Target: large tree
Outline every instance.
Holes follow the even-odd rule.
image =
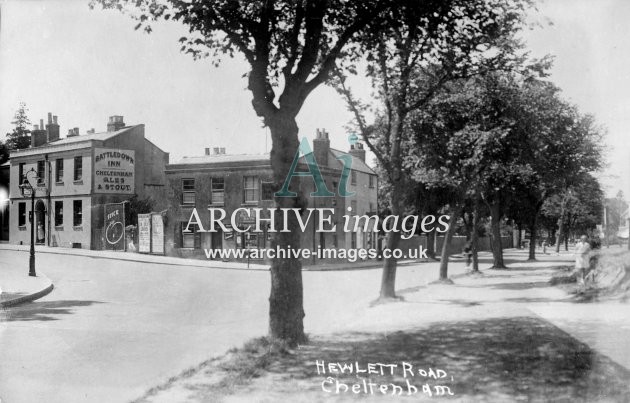
[[[519,44],[512,38],[523,22],[523,12],[529,1],[472,1],[448,2],[450,9],[443,5],[436,14],[437,20],[426,19],[413,7],[408,7],[404,1],[389,17],[391,21],[383,27],[370,33],[362,50],[365,55],[368,75],[372,80],[378,102],[373,111],[376,118],[370,123],[368,104],[359,101],[346,83],[344,75],[340,73],[337,87],[346,100],[355,117],[354,122],[362,138],[374,154],[390,188],[389,199],[384,201],[394,215],[401,215],[405,213],[402,195],[410,182],[409,173],[404,164],[404,146],[412,134],[406,127],[410,114],[421,109],[450,81],[479,74],[484,71],[510,67],[519,58],[514,55]],[[395,258],[385,259],[381,284],[380,299],[396,298],[395,285],[397,262]],[[396,249],[400,240],[400,233],[393,231],[387,234],[387,249]],[[452,224],[459,212],[459,207],[451,202]],[[449,231],[445,234],[448,240],[453,232]],[[420,8],[428,7],[429,1]]]
[[[6,134],[6,146],[9,150],[13,150],[27,148],[29,147],[31,143],[30,134],[31,132],[29,127],[31,123],[27,114],[28,110],[25,103],[21,102],[14,116],[14,120],[11,122],[15,127],[11,132]]]
[[[254,111],[270,129],[272,141],[271,162],[275,187],[279,189],[289,171],[299,144],[296,116],[313,90],[328,80],[332,71],[349,69],[364,49],[372,49],[380,31],[394,42],[436,43],[442,41],[453,41],[510,28],[511,18],[505,17],[508,2],[504,0],[483,1],[479,0],[382,1],[312,0],[295,1],[283,0],[238,1],[234,0],[95,0],[90,4],[127,12],[138,21],[137,27],[151,32],[150,23],[157,20],[174,20],[186,25],[191,35],[180,39],[183,51],[198,57],[210,56],[216,64],[223,54],[240,53],[250,66],[247,78]],[[301,264],[298,259],[274,259],[271,267],[270,336],[294,344],[304,341]],[[272,247],[299,248],[300,236],[297,219],[290,215],[287,232],[275,233]],[[278,208],[303,208],[306,204],[304,196],[276,197],[275,201]],[[406,77],[415,67],[420,53],[413,54],[391,54],[395,60],[405,60]],[[454,31],[457,26],[460,37],[447,38],[446,34]],[[394,135],[391,143],[394,148],[399,147],[398,135]],[[457,63],[459,54],[455,53],[450,59]],[[404,102],[418,102],[404,95]],[[444,46],[439,52],[450,52]],[[387,68],[396,68],[394,63]],[[473,41],[469,46],[478,45]]]

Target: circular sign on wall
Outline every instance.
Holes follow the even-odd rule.
[[[115,245],[121,240],[124,234],[124,227],[122,222],[111,222],[106,228],[105,234],[106,240],[109,244]]]

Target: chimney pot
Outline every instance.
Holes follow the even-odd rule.
[[[45,126],[44,127],[44,123],[43,119],[40,119],[40,128],[43,130]]]
[[[226,149],[225,147],[221,147],[220,150],[220,154],[224,155],[226,153]]]
[[[38,125],[34,125],[33,128],[34,131],[39,130],[39,126]]]
[[[54,125],[58,124],[58,116],[54,115],[53,118],[53,124],[56,124]]]
[[[210,148],[205,148],[205,154],[206,156],[210,155]]]
[[[107,130],[108,132],[117,131],[125,127],[124,119],[123,116],[118,115],[114,115],[109,117],[109,121],[107,125]]]
[[[48,112],[48,123],[51,124],[52,122],[52,113],[50,112]]]

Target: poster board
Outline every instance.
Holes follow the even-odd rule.
[[[138,251],[141,253],[151,253],[151,214],[138,214]]]
[[[105,250],[114,250],[125,251],[125,222],[124,203],[112,203],[110,204],[105,204],[104,211],[104,226]]]
[[[163,218],[160,213],[151,213],[151,253],[156,254],[164,254],[164,229]]]

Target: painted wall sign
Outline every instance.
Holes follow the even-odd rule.
[[[161,214],[157,213],[158,214],[151,214],[151,253],[164,254],[164,230],[163,219]]]
[[[114,203],[112,204],[106,204],[104,210],[105,217],[104,222],[105,234],[105,250],[125,250],[125,224],[124,203]]]
[[[151,214],[138,214],[138,251],[141,253],[151,253]]]
[[[135,194],[135,150],[95,148],[93,165],[94,173],[94,189],[95,193],[130,194]]]

